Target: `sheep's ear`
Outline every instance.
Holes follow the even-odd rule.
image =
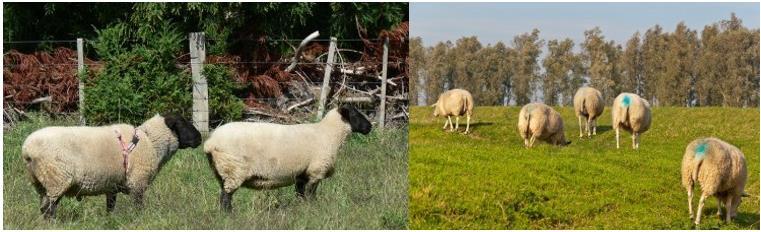
[[[353,132],[358,132],[363,134],[367,134],[371,131],[372,127],[371,123],[360,113],[357,109],[350,105],[344,105],[340,107],[339,106],[338,111],[341,116],[343,121],[349,123]]]
[[[187,120],[181,116],[174,113],[170,113],[164,117],[164,121],[167,127],[174,132],[177,137],[179,144],[179,148],[197,147],[201,142],[201,135],[199,131]]]

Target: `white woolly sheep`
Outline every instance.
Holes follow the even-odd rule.
[[[445,131],[448,124],[451,129],[450,131],[456,131],[459,127],[459,117],[465,114],[467,122],[465,133],[469,133],[469,129],[470,119],[472,115],[474,102],[471,93],[466,90],[460,89],[452,89],[441,94],[435,104],[433,105],[434,109],[434,117],[443,116],[448,117],[443,128]],[[456,125],[452,124],[451,116],[456,116]]]
[[[153,178],[165,161],[169,159],[178,148],[197,147],[201,142],[201,135],[188,121],[181,117],[170,115],[163,117],[157,114],[137,128],[126,124],[96,127],[49,127],[38,130],[28,136],[22,146],[22,155],[36,191],[40,196],[41,205],[40,210],[47,220],[55,216],[55,212],[61,196],[72,196],[80,200],[84,196],[106,194],[108,212],[113,211],[116,200],[116,194],[120,192],[131,195],[138,207],[142,207],[143,195]],[[128,148],[126,144],[130,144],[134,149]]]
[[[612,126],[616,133],[616,144],[617,148],[620,148],[620,129],[624,129],[632,134],[632,146],[635,150],[639,148],[639,137],[650,128],[651,120],[651,112],[649,102],[635,94],[629,93],[620,93],[614,100],[612,108]]]
[[[583,132],[585,128],[589,138],[592,134],[596,135],[597,118],[604,112],[604,104],[601,92],[591,87],[581,87],[576,93],[573,98],[574,110],[579,122],[579,128],[580,132],[579,137],[583,137]],[[582,118],[584,118],[586,123],[586,127],[582,127]]]
[[[332,175],[338,150],[350,133],[355,132],[366,134],[372,129],[370,122],[352,106],[342,106],[328,112],[320,122],[308,124],[284,125],[268,123],[234,122],[221,126],[214,131],[204,145],[204,150],[220,184],[220,207],[225,211],[232,211],[232,195],[241,186],[256,189],[272,189],[296,184],[297,195],[304,198],[313,198],[318,184],[322,180]]]
[[[532,147],[536,139],[542,140],[554,145],[566,146],[572,142],[566,140],[564,133],[563,122],[559,113],[550,107],[542,103],[531,103],[524,106],[519,113],[518,122],[518,129],[521,136],[524,140],[525,146],[529,148]]]
[[[744,154],[736,147],[717,138],[705,138],[697,139],[688,144],[683,157],[681,172],[682,176],[682,185],[686,189],[688,194],[689,213],[691,220],[693,216],[692,200],[693,196],[693,187],[696,182],[700,184],[701,194],[695,220],[696,225],[700,223],[702,211],[705,199],[710,196],[716,196],[718,200],[717,215],[721,215],[721,206],[724,205],[726,213],[726,221],[730,222],[731,218],[736,216],[738,206],[741,202],[747,178],[746,164]]]

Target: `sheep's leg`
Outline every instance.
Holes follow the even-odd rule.
[[[55,212],[58,206],[60,200],[60,196],[48,196],[47,195],[48,201],[45,207],[44,218],[48,220],[52,220],[55,216]]]
[[[726,202],[724,204],[726,216],[725,215],[727,224],[728,223],[731,222],[731,216],[730,209],[731,209],[733,204],[734,204],[732,196],[726,196],[725,198]],[[721,212],[720,207],[719,208],[718,212]],[[722,202],[718,203],[721,204],[721,203]],[[721,215],[719,214],[718,214],[719,216]]]
[[[617,149],[620,149],[620,129],[618,128],[615,129],[616,133],[616,145]]]
[[[695,221],[695,225],[698,225],[700,222],[702,214],[702,211],[704,206],[705,200],[707,196],[704,194],[702,194],[698,204],[697,213]]]
[[[596,135],[596,133],[597,121],[595,120],[592,121],[593,125],[593,130],[592,134],[595,135]]]
[[[444,125],[443,130],[446,130],[447,126],[449,122],[448,120],[445,120],[445,124]]]
[[[588,138],[591,138],[591,129],[590,131],[592,121],[591,117],[589,118],[587,118],[586,126],[586,130]]]
[[[115,193],[108,193],[110,194],[106,194],[106,208],[108,213],[110,213],[114,211],[116,200],[117,194]]]
[[[640,133],[636,133],[636,135],[634,137],[635,145],[635,149],[638,149],[639,147],[639,145],[640,139],[639,139],[641,134]]]
[[[138,210],[142,210],[144,206],[144,189],[140,189],[136,191],[131,192],[133,193],[132,194],[133,201]]]
[[[688,206],[690,219],[694,219],[694,214],[692,205],[693,195],[693,185],[690,185],[688,189],[687,188],[688,200]]]
[[[48,208],[50,203],[49,198],[45,195],[43,195],[40,200],[40,208],[39,208],[41,213],[44,214],[45,214]]]
[[[454,129],[454,126],[451,119],[451,116],[447,116],[449,124],[450,130],[451,131],[455,130]]]
[[[305,188],[308,181],[308,179],[305,175],[301,174],[303,175],[297,176],[295,185],[297,197],[304,198],[305,198],[305,192],[306,188]]]
[[[465,132],[466,134],[469,133],[469,129],[470,119],[471,118],[470,114],[467,114],[466,117],[466,121],[467,125],[466,126],[466,130]]]
[[[234,192],[227,192],[227,191],[223,189],[221,190],[220,191],[220,195],[219,199],[220,207],[224,212],[231,212],[232,210],[232,204],[231,206],[232,201],[232,197]]]
[[[532,135],[529,142],[529,146],[528,146],[529,148],[533,147],[533,145],[536,139],[536,136]]]
[[[576,117],[578,118],[578,123],[580,132],[579,137],[579,138],[583,138],[583,133],[584,127],[582,127],[582,120],[581,116]]]
[[[737,209],[742,199],[741,199],[743,194],[741,192],[729,197],[733,198],[731,207],[727,206],[727,211],[730,216],[730,218],[735,218],[737,215]]]
[[[459,128],[459,116],[454,117],[456,118],[455,122],[456,122],[454,131],[457,131]]]
[[[636,132],[632,132],[631,136],[632,142],[632,148],[635,149],[636,149]]]
[[[320,180],[321,179],[310,179],[305,185],[305,197],[308,199],[314,199],[316,195],[316,190],[319,184]]]
[[[720,196],[717,196],[717,211],[716,215],[720,220],[721,218],[721,210],[723,202],[727,201],[725,200],[727,199]]]

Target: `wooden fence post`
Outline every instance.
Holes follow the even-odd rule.
[[[209,123],[208,116],[209,112],[208,101],[208,89],[206,77],[202,73],[205,60],[205,36],[203,32],[194,32],[189,34],[189,41],[191,70],[193,85],[193,100],[192,117],[193,123],[196,128],[203,136],[207,136],[209,131]]]
[[[83,38],[77,38],[77,48],[78,64],[77,69],[78,73],[77,78],[78,76],[78,103],[80,118],[80,125],[85,126],[86,122],[84,115],[84,79],[83,81],[84,75],[84,57]]]
[[[381,97],[379,114],[378,120],[379,128],[383,129],[385,125],[385,121],[386,111],[385,113],[386,105],[386,96],[387,76],[388,54],[389,39],[387,37],[384,41],[383,50],[383,59],[382,70]]]
[[[331,78],[331,74],[335,58],[334,54],[336,50],[337,38],[331,36],[327,60],[326,64],[323,81],[319,100],[318,107],[317,120],[322,119],[325,111],[325,105],[328,93],[330,92],[330,87],[329,83]]]

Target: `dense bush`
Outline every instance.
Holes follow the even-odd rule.
[[[209,89],[209,116],[212,122],[216,120],[221,120],[226,122],[234,121],[241,118],[243,110],[245,106],[242,100],[234,95],[232,94],[243,87],[233,81],[232,72],[230,67],[219,65],[205,65],[203,74],[206,76]],[[209,126],[214,126],[220,123],[216,123]]]
[[[187,41],[183,33],[176,30],[172,23],[161,23],[155,33],[135,37],[124,23],[119,23],[98,31],[98,39],[91,43],[104,64],[103,70],[87,81],[85,91],[85,115],[89,124],[103,124],[117,122],[137,124],[157,113],[170,112],[177,112],[189,117],[192,109],[192,79],[189,71],[177,65],[176,57],[182,53],[183,46]],[[240,119],[243,103],[232,95],[233,83],[228,69],[221,66],[207,68],[206,72],[209,76],[209,87],[211,116],[229,120]]]
[[[175,65],[175,57],[180,51],[183,38],[182,34],[174,29],[170,23],[164,23],[159,31],[147,37],[137,38],[131,36],[125,24],[118,23],[101,30],[97,30],[98,38],[92,44],[105,66],[99,74],[87,81],[85,91],[85,114],[89,124],[101,124],[115,122],[123,122],[137,124],[156,113],[174,111],[189,115],[189,110],[191,106],[191,78],[189,72],[184,72]]]

